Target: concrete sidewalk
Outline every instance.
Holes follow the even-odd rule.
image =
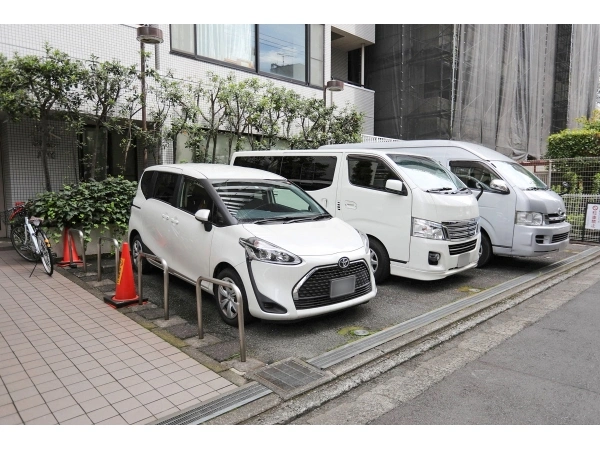
[[[51,278],[38,266],[30,277],[34,264],[23,260],[14,250],[0,247],[0,424],[145,424],[208,400],[238,387],[214,372],[55,271]]]

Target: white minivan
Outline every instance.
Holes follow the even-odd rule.
[[[219,164],[175,164],[152,166],[144,171],[132,204],[128,235],[134,265],[141,250],[164,258],[173,274],[193,284],[202,276],[233,282],[240,290],[244,299],[244,317],[248,320],[252,317],[270,320],[294,320],[327,313],[365,303],[376,295],[376,286],[370,266],[368,238],[348,224],[332,216],[304,191],[282,177],[264,171]],[[203,281],[201,288],[213,293],[222,319],[230,325],[237,325],[238,302],[233,291]],[[151,268],[147,259],[142,259],[142,270],[146,271]]]
[[[359,148],[369,147],[381,151],[394,151],[399,149],[433,158],[457,175],[467,186],[477,193],[481,193],[479,200],[479,208],[481,219],[481,251],[478,266],[482,267],[489,261],[493,254],[519,256],[537,256],[567,248],[571,226],[566,220],[566,209],[562,198],[548,187],[532,173],[510,158],[496,151],[480,145],[458,141],[434,140],[422,140],[367,144],[333,145],[320,147],[324,151],[332,151],[336,149]]]
[[[263,169],[284,176],[305,190],[331,214],[342,219],[369,236],[371,263],[377,283],[383,282],[390,274],[419,280],[436,280],[473,268],[477,264],[479,248],[479,212],[475,196],[458,178],[432,159],[397,150],[347,149],[342,147],[337,149],[256,151],[236,152],[233,156],[232,165]]]

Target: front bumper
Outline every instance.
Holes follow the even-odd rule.
[[[514,229],[513,246],[511,254],[515,256],[534,256],[544,253],[562,250],[568,246],[569,242],[569,235],[571,227],[569,223],[564,222],[559,224],[536,226],[515,225]]]
[[[367,255],[361,250],[330,255],[314,257],[302,257],[303,261],[300,265],[279,265],[253,261],[237,267],[246,289],[249,310],[252,316],[262,319],[277,321],[290,321],[325,314],[367,302],[376,295],[377,290]],[[315,269],[336,266],[340,258],[346,256],[354,263],[363,261],[366,266],[370,285],[368,289],[363,289],[358,296],[348,299],[341,297],[332,299],[330,303],[323,306],[307,307],[305,303],[302,307],[298,302],[298,290],[301,281]],[[335,277],[344,277],[342,271]],[[329,283],[327,278],[322,282]]]
[[[479,256],[480,234],[460,241],[436,240],[411,237],[410,252],[410,260],[406,263],[391,263],[391,274],[421,280],[437,280],[476,267]],[[439,253],[439,260],[435,266],[429,263],[429,252]]]

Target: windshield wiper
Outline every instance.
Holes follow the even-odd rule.
[[[450,187],[440,187],[442,188],[437,188],[429,189],[425,192],[438,192],[452,190],[454,189]]]
[[[284,221],[292,219],[292,217],[287,217],[284,216],[280,217],[273,217],[261,219],[252,222],[250,223],[257,224],[261,224],[278,221]]]
[[[323,219],[327,218],[331,218],[331,215],[327,213],[317,215],[313,216],[304,216],[288,220],[283,223],[291,223],[303,221],[311,221]]]
[[[524,190],[528,191],[535,190],[533,191],[542,190],[548,190],[548,188],[534,187],[529,187]]]

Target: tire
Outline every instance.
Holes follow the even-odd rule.
[[[374,273],[374,277],[376,284],[384,283],[388,278],[390,274],[390,262],[388,253],[384,246],[377,240],[370,238],[369,242],[371,267]]]
[[[151,254],[148,249],[143,242],[139,234],[133,236],[131,243],[131,257],[133,269],[137,272],[138,269],[137,264],[137,257],[140,251],[144,253]],[[147,274],[151,272],[153,267],[146,258],[143,258],[141,262],[141,269],[143,274]]]
[[[493,254],[492,250],[492,246],[489,238],[486,233],[481,232],[481,241],[477,266],[479,268],[483,267],[490,262]]]
[[[38,229],[36,232],[36,237],[40,251],[40,257],[42,265],[44,269],[49,276],[52,276],[55,262],[54,257],[51,251],[51,246],[49,241],[46,235],[42,230]]]
[[[10,233],[10,237],[13,247],[21,257],[30,262],[35,262],[37,258],[34,252],[31,247],[31,241],[26,245],[24,247],[25,237],[25,230],[23,225],[19,225],[17,226],[13,226]]]
[[[223,321],[227,324],[234,327],[238,327],[238,315],[237,313],[238,303],[233,290],[222,286],[214,285],[213,290],[219,313]],[[216,278],[220,280],[229,282],[235,284],[241,292],[244,301],[243,305],[244,311],[244,324],[252,322],[253,318],[249,312],[246,293],[241,279],[235,270],[231,268],[225,268],[219,272]]]

